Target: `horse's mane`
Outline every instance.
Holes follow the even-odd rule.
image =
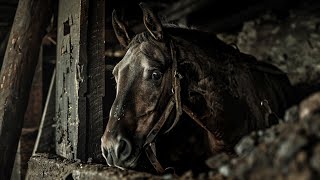
[[[189,43],[184,45],[190,50],[189,53],[193,51],[193,55],[196,56],[200,54],[199,49],[201,49],[203,57],[205,56],[210,58],[214,58],[216,62],[220,61],[222,63],[227,63],[235,59],[235,57],[243,56],[244,55],[231,45],[229,45],[217,38],[216,35],[209,32],[202,31],[197,29],[182,27],[175,25],[171,24],[167,24],[163,26],[164,37],[174,37]],[[128,48],[133,45],[148,41],[149,42],[155,42],[154,38],[153,38],[149,32],[145,31],[138,34],[133,38],[128,47]],[[196,63],[199,65],[193,66],[196,68],[202,66],[206,67],[203,69],[197,69],[192,73],[201,74],[207,74],[203,71],[211,72],[212,70],[211,64],[204,64],[200,65],[201,63],[200,61],[204,62],[208,62],[208,59],[199,58],[195,58],[192,63]],[[187,59],[181,59],[183,61]],[[217,66],[213,67],[217,69]],[[197,48],[199,50],[194,49]]]
[[[164,25],[164,29],[163,30],[165,34],[165,36],[168,35],[175,36],[173,37],[178,37],[198,46],[199,47],[209,49],[213,49],[225,51],[234,51],[234,49],[232,46],[228,45],[216,37],[216,35],[209,32],[203,31],[197,29],[184,27],[176,26],[178,25],[166,24],[168,25]],[[136,35],[132,40],[129,46],[133,44],[140,43],[147,41],[151,41],[154,40],[152,36],[146,31]]]
[[[202,48],[208,48],[212,49],[213,48],[217,48],[220,50],[224,49],[224,50],[232,48],[216,37],[216,35],[209,32],[203,31],[197,29],[187,28],[176,26],[167,26],[169,27],[165,27],[164,32],[173,36],[181,38],[194,44]]]

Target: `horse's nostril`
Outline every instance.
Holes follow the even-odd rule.
[[[119,155],[121,155],[121,154],[125,149],[126,144],[124,140],[121,139],[119,143],[118,147],[116,151],[116,155],[119,159]]]
[[[131,143],[126,139],[122,138],[124,139],[121,138],[115,152],[116,152],[116,157],[120,160],[122,161],[126,159],[130,156],[132,149]]]

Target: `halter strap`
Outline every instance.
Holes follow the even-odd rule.
[[[173,126],[174,128],[175,126],[179,120],[181,115],[182,115],[182,109],[180,93],[181,91],[180,81],[182,78],[182,77],[178,72],[178,65],[176,57],[176,49],[174,45],[173,41],[170,41],[170,48],[172,59],[172,77],[173,83],[172,85],[174,96],[176,110],[176,114],[175,119],[173,123],[169,129],[164,133],[166,133],[172,130]]]
[[[201,127],[209,133],[215,142],[218,141],[216,137],[201,121],[191,109],[181,103],[181,95],[180,97],[181,90],[180,81],[182,77],[178,72],[178,65],[176,57],[176,52],[174,44],[172,40],[170,42],[170,47],[172,62],[172,81],[173,95],[170,99],[167,105],[158,122],[154,126],[149,133],[146,138],[145,144],[144,145],[145,151],[150,162],[158,173],[164,173],[165,169],[161,165],[156,156],[154,140],[167,120],[172,111],[174,106],[176,107],[176,114],[175,119],[173,123],[168,130],[164,131],[166,133],[172,130],[179,121],[183,111],[193,120]]]
[[[152,146],[156,146],[154,145],[155,143],[153,142],[151,143],[147,146],[145,148],[146,153],[148,158],[150,162],[158,173],[164,173],[165,171],[165,170],[160,163],[157,158],[155,152],[152,148]]]
[[[159,120],[151,130],[147,136],[144,146],[144,147],[148,145],[153,142],[155,138],[168,118],[173,109],[173,108],[175,104],[174,99],[173,95],[166,107],[164,112],[162,114]]]

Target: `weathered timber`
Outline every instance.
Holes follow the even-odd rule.
[[[13,165],[23,122],[24,115],[27,107],[27,103],[34,73],[38,58],[40,44],[51,15],[51,0],[25,0],[19,2],[9,39],[0,75],[0,179],[8,179],[10,178]]]
[[[180,0],[182,1],[178,1],[170,6],[171,7],[167,8],[160,13],[164,15],[165,15],[168,21],[180,20],[184,18],[190,14],[191,13],[204,7],[210,3],[210,1],[204,0]]]
[[[75,159],[86,160],[86,99],[85,95],[87,91],[87,81],[86,77],[87,65],[87,31],[88,19],[87,15],[88,7],[87,0],[59,0],[58,24],[57,61],[56,71],[57,69],[56,80],[56,118],[57,122],[56,127],[56,153],[59,155],[68,159]]]
[[[5,52],[9,37],[9,33],[3,38],[5,39],[0,39],[1,43],[0,44],[0,70],[2,65]]]
[[[20,146],[21,148],[20,141],[17,148],[17,150],[15,160],[11,176],[11,180],[20,180],[21,178],[21,163],[20,148],[21,150]]]
[[[20,162],[18,163],[20,167],[16,167],[20,169],[20,179],[24,179],[27,169],[27,163],[31,156],[33,148],[35,143],[42,112],[42,81],[43,83],[42,74],[42,63],[43,57],[42,59],[43,52],[41,47],[39,54],[38,62],[33,79],[29,97],[27,109],[25,113],[24,118],[23,126],[20,138],[19,147],[20,148],[17,152],[15,156],[20,156]],[[16,158],[16,164],[17,162],[17,157]]]
[[[100,139],[103,133],[103,99],[105,95],[105,65],[104,61],[105,45],[104,43],[105,39],[105,0],[91,0],[89,6],[89,14],[88,39],[88,83],[87,104],[88,102],[87,111],[88,115],[87,124],[87,151],[88,159],[93,159],[95,163],[103,160],[101,153],[100,143],[101,144]]]

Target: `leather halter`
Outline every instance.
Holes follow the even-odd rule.
[[[176,57],[176,49],[174,45],[172,39],[170,42],[170,47],[172,62],[172,84],[173,94],[168,103],[158,122],[154,126],[149,133],[146,138],[145,144],[144,145],[145,151],[149,160],[155,169],[159,173],[164,173],[165,169],[161,165],[156,156],[155,143],[154,141],[163,126],[167,120],[172,111],[174,106],[176,107],[176,115],[173,123],[169,129],[164,133],[166,133],[172,130],[178,122],[183,111],[201,127],[206,131],[213,137],[216,142],[217,140],[216,136],[206,127],[192,110],[186,106],[181,103],[180,91],[181,91],[180,81],[182,77],[178,72],[178,63]]]

